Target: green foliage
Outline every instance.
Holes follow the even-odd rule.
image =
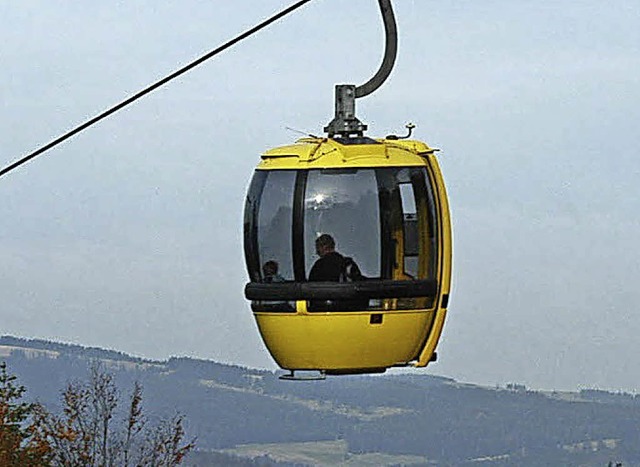
[[[27,389],[22,386],[17,386],[15,383],[17,377],[8,373],[6,363],[2,362],[0,365],[0,403],[5,410],[3,411],[2,426],[6,429],[10,429],[19,428],[20,424],[26,420],[31,410],[31,405],[25,402],[20,402]]]
[[[32,404],[23,401],[23,396],[26,391],[25,387],[16,383],[17,377],[8,373],[6,362],[1,362],[0,367],[0,465],[6,467],[31,465],[29,466],[48,465],[51,452],[50,446],[41,435],[41,425],[43,409],[39,404]]]

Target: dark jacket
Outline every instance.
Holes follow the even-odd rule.
[[[313,266],[309,274],[309,281],[344,282],[359,281],[365,279],[353,259],[343,256],[336,252],[331,252],[318,259]],[[365,298],[364,299],[346,300],[309,300],[309,311],[336,311],[365,310],[368,308],[369,300]]]
[[[340,281],[340,277],[344,270],[345,266],[345,258],[340,254],[334,251],[323,256],[315,262],[309,274],[309,281],[333,281],[337,282]]]

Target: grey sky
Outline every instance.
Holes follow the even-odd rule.
[[[574,389],[592,387],[638,391],[640,315],[639,180],[640,62],[640,4],[636,1],[523,2],[395,0],[400,35],[399,57],[391,78],[378,92],[358,102],[358,114],[375,137],[402,130],[407,120],[418,124],[415,136],[442,150],[440,159],[450,193],[455,235],[454,292],[437,363],[427,371],[481,384],[523,383],[534,388]],[[111,348],[151,358],[187,355],[251,366],[275,368],[261,343],[242,290],[246,279],[241,241],[241,217],[246,186],[261,151],[297,139],[285,126],[316,133],[332,118],[334,83],[363,83],[378,67],[382,49],[382,30],[375,0],[316,0],[302,10],[8,176],[0,179],[0,333],[51,339]],[[214,47],[286,5],[286,1],[77,2],[0,2],[0,164],[7,164]]]

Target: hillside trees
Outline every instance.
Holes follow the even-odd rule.
[[[178,466],[194,447],[194,440],[185,441],[184,418],[179,415],[152,424],[142,409],[142,386],[135,382],[124,411],[118,410],[120,397],[113,375],[105,371],[101,365],[95,363],[91,366],[89,380],[85,382],[69,382],[62,393],[62,410],[60,414],[52,414],[39,404],[29,404],[20,401],[25,389],[14,385],[15,376],[9,376],[3,363],[0,368],[0,415],[5,414],[0,433],[0,465],[109,466]],[[14,463],[6,462],[2,455]]]
[[[39,404],[27,403],[22,400],[27,388],[16,384],[16,376],[9,374],[5,362],[0,362],[0,465],[8,467],[30,465],[48,465],[52,454],[51,446],[42,434],[42,415],[45,411]]]

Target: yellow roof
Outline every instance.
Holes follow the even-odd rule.
[[[432,156],[437,149],[431,148],[423,142],[415,140],[389,140],[385,139],[369,140],[371,144],[342,144],[336,140],[325,138],[311,138],[300,138],[295,144],[274,148],[267,151],[261,156],[262,160],[257,169],[309,169],[355,167],[408,166],[422,166],[426,163],[425,158]]]

